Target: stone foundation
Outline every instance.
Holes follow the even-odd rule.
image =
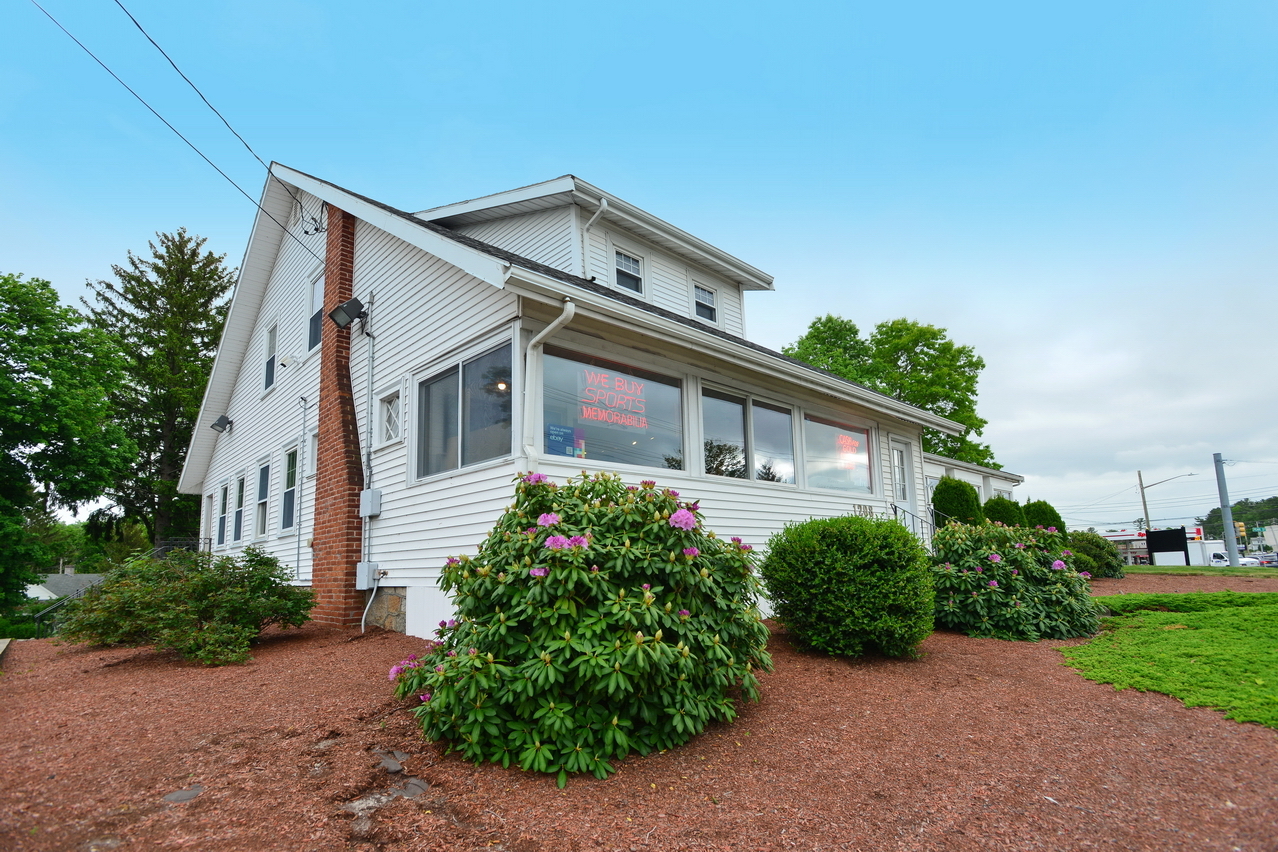
[[[382,627],[387,630],[402,633],[406,632],[405,612],[406,588],[384,586],[377,589],[375,598],[367,614],[366,625]]]

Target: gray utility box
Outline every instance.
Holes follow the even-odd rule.
[[[379,489],[367,489],[360,492],[360,516],[366,518],[379,516],[381,511],[382,491]]]
[[[378,569],[378,563],[361,561],[357,563],[356,586],[356,590],[368,590],[374,588]]]

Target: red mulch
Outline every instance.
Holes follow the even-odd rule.
[[[94,649],[35,640],[11,645],[0,679],[0,849],[7,850],[381,850],[956,850],[1278,850],[1278,731],[1229,721],[1209,708],[1188,709],[1170,697],[1093,684],[1062,665],[1058,642],[1014,643],[937,633],[925,642],[921,660],[835,659],[796,651],[780,632],[771,641],[777,671],[762,678],[763,702],[745,706],[736,724],[716,727],[675,752],[628,759],[610,779],[576,778],[561,792],[551,778],[462,762],[423,740],[385,678],[388,667],[420,647],[420,640],[379,631],[364,634],[313,626],[266,636],[249,665],[210,669],[146,649]],[[1135,576],[1093,582],[1095,593],[1211,590],[1278,591],[1278,579]],[[411,775],[427,787],[414,798],[376,799]],[[380,768],[382,751],[406,754],[399,774]],[[185,803],[166,802],[165,795],[203,788]]]

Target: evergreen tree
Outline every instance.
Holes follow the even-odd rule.
[[[1066,525],[1057,510],[1049,503],[1045,501],[1040,500],[1027,502],[1024,507],[1024,513],[1027,526],[1032,527],[1041,526],[1045,528],[1054,528],[1062,533],[1066,532]]]
[[[140,450],[134,467],[116,481],[109,494],[126,516],[144,522],[153,540],[199,534],[199,497],[177,494],[177,485],[224,323],[227,295],[236,274],[224,266],[225,256],[202,251],[206,240],[180,229],[175,234],[157,233],[158,243],[150,242],[150,260],[128,253],[127,265],[112,266],[116,281],[90,282],[95,301],[86,303],[94,325],[117,339],[127,356],[127,383],[113,397]]]
[[[804,336],[781,351],[787,355],[966,426],[963,436],[952,436],[928,428],[923,431],[923,450],[953,459],[998,468],[990,446],[974,441],[988,422],[976,414],[977,381],[985,364],[972,347],[957,345],[949,339],[944,329],[902,318],[878,324],[868,339],[862,339],[856,323],[828,314],[813,321]]]
[[[942,477],[933,491],[932,502],[936,526],[942,526],[952,521],[972,525],[984,523],[985,519],[977,491],[970,483],[951,477]]]
[[[1000,522],[1007,526],[1014,527],[1026,527],[1026,520],[1023,508],[1016,501],[996,495],[985,502],[983,509],[986,519],[992,522]]]

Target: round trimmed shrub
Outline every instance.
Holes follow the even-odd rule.
[[[933,629],[933,596],[926,550],[918,539],[897,521],[846,516],[791,524],[772,537],[760,572],[776,615],[800,644],[826,653],[856,656],[873,649],[889,656],[911,656]]]
[[[456,618],[440,624],[439,645],[390,669],[398,696],[418,702],[414,711],[428,739],[445,741],[469,760],[556,774],[562,787],[570,773],[589,772],[604,778],[612,771],[611,760],[678,746],[715,722],[735,719],[735,696],[758,700],[756,670],[771,670],[766,628],[755,605],[758,587],[750,545],[722,541],[703,528],[697,505],[650,481],[629,488],[614,474],[581,475],[560,487],[539,473],[518,477],[514,501],[472,558],[448,559],[440,585],[454,597]]]
[[[1045,529],[1058,531],[1062,533],[1066,533],[1066,526],[1058,511],[1049,503],[1045,501],[1040,500],[1027,502],[1024,507],[1025,527],[1041,527]]]
[[[1079,564],[1078,567],[1091,573],[1092,577],[1101,578],[1125,578],[1124,568],[1126,564],[1117,546],[1111,541],[1096,533],[1080,531],[1068,532],[1069,546]]]
[[[950,522],[970,524],[979,524],[985,520],[978,493],[972,484],[952,477],[941,477],[932,494],[932,504],[934,515],[934,523],[939,527]]]
[[[1023,527],[1027,525],[1023,508],[1016,501],[997,495],[984,502],[983,511],[986,520],[999,523],[1011,527]]]
[[[988,524],[973,526],[951,524],[937,530],[933,538],[936,625],[972,636],[1014,640],[1063,639],[1095,634],[1099,629],[1099,607],[1091,600],[1087,573],[1076,571],[1063,534],[1040,529],[1014,528]]]

